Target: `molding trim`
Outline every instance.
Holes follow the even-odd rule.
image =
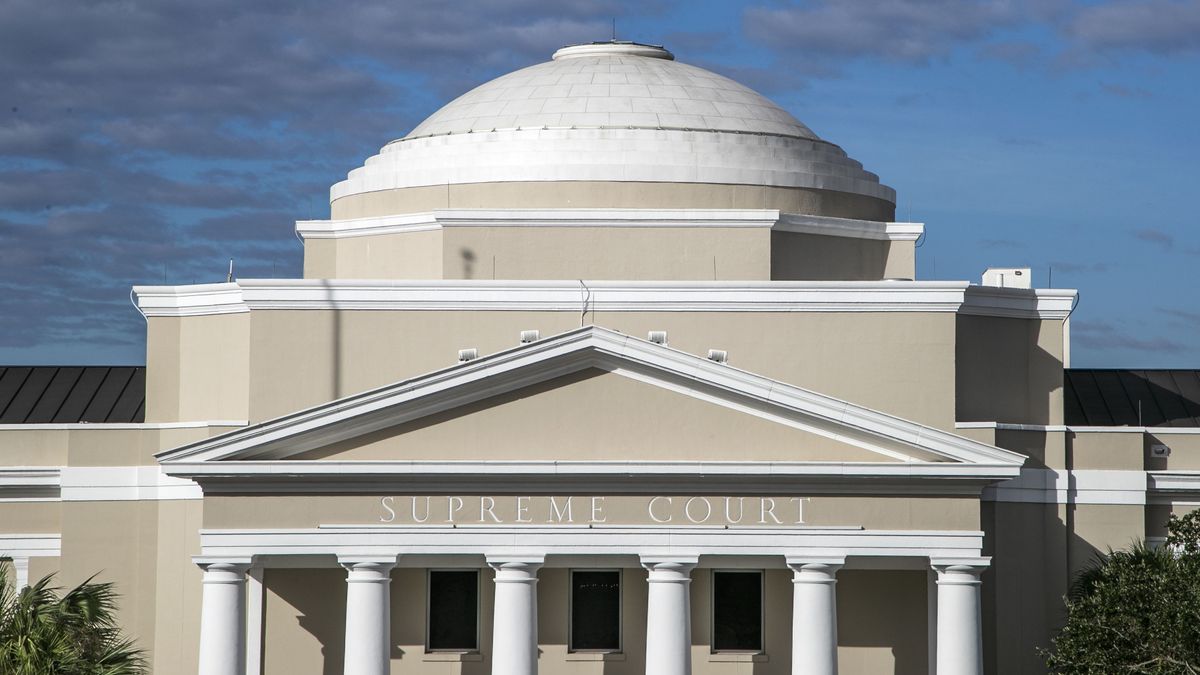
[[[1147,472],[1134,470],[1065,470],[1026,468],[1021,470],[1019,477],[987,487],[983,491],[983,501],[1016,503],[1127,505],[1146,505],[1148,488]]]
[[[232,283],[191,286],[135,286],[139,308],[149,317],[174,317],[247,312],[253,310],[511,311],[558,311],[579,313],[584,306],[580,291],[584,286],[590,293],[585,309],[594,312],[939,312],[1026,319],[1065,319],[1076,296],[1075,290],[982,288],[965,282],[921,281],[805,282],[780,281],[764,282],[575,281],[386,280],[297,279],[245,280]]]
[[[199,486],[193,481],[166,475],[158,465],[149,466],[9,467],[0,468],[0,502],[60,501],[131,501],[201,499],[203,494]]]
[[[0,467],[0,502],[57,501],[60,495],[61,477],[61,469],[54,467]]]
[[[61,535],[57,533],[44,533],[30,534],[24,533],[12,534],[0,533],[0,557],[9,558],[55,557],[61,556]]]
[[[329,556],[331,564],[337,555],[473,555],[498,558],[528,555],[531,550],[543,555],[636,555],[646,558],[671,558],[715,555],[800,557],[829,555],[832,550],[846,556],[942,558],[978,558],[983,545],[982,531],[866,530],[857,527],[731,528],[704,526],[676,527],[642,526],[457,526],[354,526],[332,525],[306,529],[201,530],[201,549],[205,558],[253,557],[269,568],[271,556]]]
[[[788,213],[767,209],[617,209],[446,209],[420,213],[353,219],[296,221],[295,231],[303,239],[334,239],[434,231],[455,227],[518,227],[531,228],[552,227],[563,228],[586,227],[623,228],[764,228],[787,232],[884,241],[916,241],[924,232],[924,224],[874,221]]]
[[[1170,504],[1183,501],[1200,501],[1200,471],[1170,470],[1147,472],[1151,494],[1150,502],[1156,504]]]
[[[1045,425],[990,422],[955,422],[955,429],[983,429],[1048,432],[1097,433],[1129,433],[1152,434],[1158,436],[1183,435],[1195,435],[1200,434],[1200,427],[1157,427],[1135,426],[1109,426]]]

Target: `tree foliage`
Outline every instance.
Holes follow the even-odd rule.
[[[1045,654],[1049,670],[1059,675],[1200,675],[1200,510],[1179,518],[1172,516],[1168,526],[1167,544],[1155,550],[1140,543],[1126,551],[1112,551],[1078,575],[1067,598],[1068,620],[1053,641],[1053,649]]]
[[[131,641],[123,637],[115,621],[116,596],[110,583],[92,583],[90,579],[60,596],[58,588],[50,586],[52,574],[23,589],[14,589],[3,566],[0,566],[0,675],[141,675],[147,671],[142,652],[134,647]]]

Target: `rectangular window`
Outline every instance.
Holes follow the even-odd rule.
[[[762,602],[762,571],[714,571],[712,576],[713,627],[712,646],[713,651],[762,652],[763,615]]]
[[[479,570],[430,570],[428,578],[428,651],[476,651],[478,645]]]
[[[570,651],[596,651],[613,652],[620,651],[621,607],[620,570],[599,571],[573,570],[570,576]]]

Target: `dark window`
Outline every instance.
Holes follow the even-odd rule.
[[[616,651],[620,649],[620,608],[620,571],[573,571],[571,575],[571,651]]]
[[[752,651],[757,652],[762,650],[762,573],[757,571],[713,571],[713,651]]]
[[[441,650],[469,651],[478,649],[477,634],[479,581],[477,570],[451,571],[431,570],[429,574],[429,607],[428,650]]]

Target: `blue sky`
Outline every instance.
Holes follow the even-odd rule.
[[[241,277],[300,276],[301,248],[291,231],[296,219],[328,217],[327,189],[387,141],[402,135],[449,99],[497,75],[541,61],[563,44],[609,38],[615,17],[619,38],[667,45],[680,60],[722,72],[768,95],[827,140],[837,143],[899,191],[898,218],[928,224],[918,266],[919,278],[976,280],[987,265],[1034,267],[1036,285],[1078,288],[1082,299],[1072,320],[1076,366],[1200,368],[1200,230],[1196,208],[1200,130],[1200,0],[994,0],[813,0],[805,2],[459,0],[455,2],[177,1],[131,2],[0,1],[0,363],[143,363],[143,321],[128,301],[131,284],[222,282],[231,256]]]

